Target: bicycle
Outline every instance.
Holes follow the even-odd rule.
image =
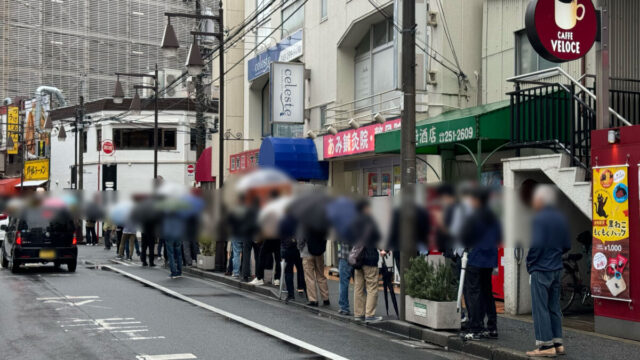
[[[587,273],[587,285],[583,283],[581,274],[578,263],[583,257],[583,253],[573,253],[563,255],[563,262],[564,272],[561,279],[561,292],[560,299],[561,311],[564,313],[571,308],[578,295],[582,306],[593,306],[593,299],[590,290],[590,283],[591,261],[589,261],[589,267]],[[590,258],[592,241],[590,232],[586,231],[578,235],[577,241],[581,243],[584,250],[584,254]]]

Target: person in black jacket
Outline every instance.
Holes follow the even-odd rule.
[[[383,318],[376,315],[376,309],[378,301],[378,268],[379,254],[377,249],[377,245],[380,239],[380,233],[376,223],[370,213],[370,207],[368,201],[362,200],[357,205],[359,214],[353,225],[353,234],[358,234],[354,243],[356,247],[363,246],[362,266],[354,266],[354,315],[357,320],[363,320],[369,322],[379,321]]]

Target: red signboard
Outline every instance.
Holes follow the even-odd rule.
[[[230,164],[229,169],[230,173],[244,172],[252,169],[258,167],[259,154],[260,150],[259,149],[255,149],[231,155],[230,156]]]
[[[192,174],[195,172],[195,166],[196,165],[191,164],[187,165],[187,173],[191,175]]]
[[[104,154],[108,156],[112,155],[115,151],[115,147],[114,143],[110,140],[104,140],[102,143],[102,150]]]
[[[584,57],[594,44],[598,29],[598,21],[595,8],[591,0],[532,0],[528,5],[525,17],[525,22],[527,35],[533,47],[539,55],[550,61],[557,62],[564,62],[578,59]]]
[[[400,128],[401,119],[397,119],[389,120],[382,124],[374,124],[351,130],[343,131],[335,135],[325,135],[323,138],[323,153],[325,159],[349,155],[371,152],[375,150],[375,136],[376,134],[398,129]]]

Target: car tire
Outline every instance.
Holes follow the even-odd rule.
[[[8,260],[6,258],[4,249],[2,250],[1,259],[1,264],[4,269],[8,268],[9,264]]]
[[[73,260],[73,261],[68,263],[67,266],[69,272],[75,272],[76,270],[77,264],[77,260]]]

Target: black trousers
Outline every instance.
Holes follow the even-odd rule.
[[[86,240],[87,244],[97,244],[98,242],[95,228],[95,224],[94,226],[87,226],[85,227],[86,235]]]
[[[491,276],[493,268],[479,268],[467,265],[465,278],[464,291],[465,303],[467,307],[469,315],[469,323],[468,327],[471,332],[480,332],[486,329],[490,330],[497,330],[497,315],[492,290]],[[485,328],[485,315],[488,319]]]
[[[149,264],[152,265],[154,264],[154,258],[155,238],[154,234],[142,233],[141,246],[142,247],[141,252],[141,261],[143,264],[147,263],[147,250],[148,252]]]
[[[306,290],[306,285],[304,277],[304,273],[302,265],[302,261],[299,250],[294,246],[286,249],[282,249],[282,256],[286,263],[284,273],[286,288],[288,293],[288,297],[294,297],[295,291],[293,279],[294,279],[294,274],[293,270],[295,265],[297,273],[297,288],[300,290]]]
[[[241,269],[242,277],[245,279],[249,279],[251,276],[251,253],[253,249],[254,257],[256,260],[256,269],[258,266],[260,250],[260,245],[248,238],[243,240],[242,264]]]
[[[263,241],[262,246],[260,250],[259,263],[256,272],[256,277],[259,279],[263,279],[265,269],[271,261],[272,257],[275,264],[275,279],[280,279],[281,277],[280,260],[281,262],[280,245],[280,239],[267,239]]]

